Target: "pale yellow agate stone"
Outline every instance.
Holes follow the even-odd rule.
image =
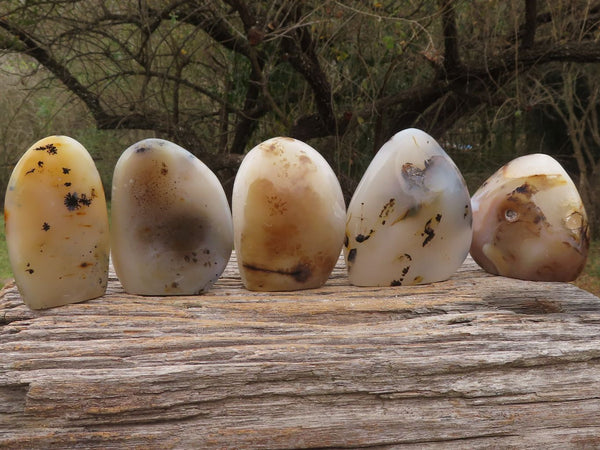
[[[87,300],[103,295],[107,285],[109,253],[109,234],[106,201],[100,177],[91,156],[79,142],[67,136],[50,136],[39,141],[27,150],[15,167],[10,178],[5,199],[5,227],[10,262],[16,282],[24,302],[32,309],[43,309]]]

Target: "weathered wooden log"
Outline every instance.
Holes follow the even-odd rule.
[[[248,292],[243,288],[233,259],[223,277],[207,295],[184,297],[144,297],[127,295],[112,272],[105,297],[43,311],[32,311],[23,304],[14,285],[7,286],[0,295],[0,447],[15,448],[114,447],[141,448],[362,447],[401,444],[434,448],[486,446],[563,448],[568,447],[600,448],[600,299],[567,283],[528,282],[487,275],[469,259],[451,280],[426,286],[382,288],[349,287],[342,259],[325,287],[308,291],[275,293]]]

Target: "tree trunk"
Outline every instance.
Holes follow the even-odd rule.
[[[600,299],[570,284],[521,281],[487,275],[469,259],[450,281],[414,287],[360,288],[349,286],[342,260],[323,288],[299,292],[265,293],[244,291],[233,259],[224,275],[207,295],[188,297],[142,297],[125,294],[113,273],[105,297],[44,311],[31,311],[22,303],[15,285],[9,285],[0,295],[0,448],[120,447],[138,448],[223,448],[360,447],[411,444],[418,448],[527,447],[560,448],[567,446],[589,448],[600,446]]]

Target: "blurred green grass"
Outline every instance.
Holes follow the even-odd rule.
[[[592,241],[590,247],[588,258],[585,269],[578,279],[573,282],[575,285],[600,297],[600,241]]]
[[[2,214],[0,219],[1,223],[0,230],[0,281],[2,286],[13,277],[8,257],[8,254],[5,236],[4,215]]]

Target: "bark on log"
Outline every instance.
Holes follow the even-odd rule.
[[[341,259],[328,283],[320,289],[283,293],[260,293],[244,291],[233,259],[224,275],[208,294],[194,297],[139,297],[125,294],[113,273],[105,297],[44,311],[31,311],[22,303],[15,285],[9,285],[0,294],[0,447],[15,448],[207,448],[367,447],[406,444],[408,448],[537,447],[600,447],[600,299],[570,284],[525,282],[485,274],[469,259],[450,281],[415,287],[361,288],[349,286]]]

